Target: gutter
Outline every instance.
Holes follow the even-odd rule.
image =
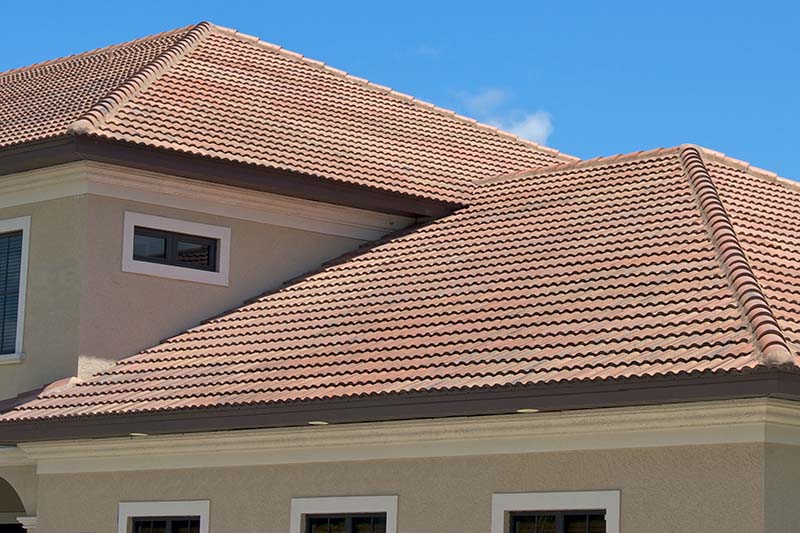
[[[305,426],[314,421],[337,424],[508,414],[522,409],[544,412],[680,403],[717,400],[769,397],[800,401],[800,372],[763,366],[748,371],[724,373],[711,371],[693,374],[616,379],[503,387],[377,395],[338,399],[325,399],[288,403],[214,407],[126,414],[83,416],[49,419],[0,421],[0,444],[88,438],[124,437],[133,434],[153,435]]]

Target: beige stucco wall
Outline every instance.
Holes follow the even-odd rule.
[[[87,260],[84,264],[81,311],[79,352],[81,359],[80,374],[90,374],[96,362],[131,354],[153,345],[166,337],[179,333],[207,318],[242,304],[246,300],[279,286],[282,282],[318,267],[323,262],[355,248],[364,241],[311,232],[94,195],[88,197]],[[125,210],[231,228],[230,286],[226,287],[121,272],[123,223]]]
[[[241,532],[286,533],[289,529],[291,497],[303,496],[394,494],[399,496],[398,528],[401,533],[488,533],[490,526],[490,505],[492,492],[511,492],[621,489],[622,532],[628,533],[673,533],[680,530],[695,533],[754,533],[764,531],[764,476],[765,447],[760,443],[553,453],[272,466],[85,474],[40,475],[39,485],[39,533],[115,533],[117,510],[119,501],[201,499],[211,500],[211,531],[215,533]],[[770,533],[796,531],[771,526]]]
[[[13,512],[19,511],[18,506],[21,501],[24,512],[17,516],[28,515],[35,516],[37,512],[37,502],[38,498],[37,491],[40,480],[36,475],[35,466],[0,466],[0,479],[4,482],[3,487],[0,491],[0,513]]]
[[[794,446],[774,444],[766,444],[765,464],[766,498],[765,502],[766,532],[800,531],[800,505],[798,505],[798,494],[800,494],[800,446]]]
[[[26,216],[31,216],[31,230],[23,342],[24,360],[20,363],[0,365],[0,400],[73,374],[77,364],[79,334],[83,229],[87,225],[88,201],[85,196],[65,198],[0,209],[0,220]]]
[[[60,379],[76,375],[86,376],[114,360],[137,352],[265,291],[275,288],[282,282],[317,267],[323,262],[355,248],[364,241],[347,238],[95,195],[83,194],[75,196],[0,209],[0,220],[27,215],[31,217],[31,231],[23,349],[26,358],[20,363],[0,365],[0,400]],[[231,227],[230,287],[224,287],[121,272],[124,210]]]

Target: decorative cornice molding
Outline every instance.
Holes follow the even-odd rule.
[[[38,522],[38,517],[34,516],[26,516],[22,517],[17,517],[16,519],[18,523],[22,525],[23,529],[28,530],[32,530],[37,528]]]
[[[104,124],[113,113],[123,106],[131,99],[142,92],[164,73],[194,49],[210,32],[212,26],[206,22],[200,22],[172,45],[93,106],[67,128],[67,133],[78,134],[88,134]]]
[[[750,325],[755,342],[761,354],[763,362],[770,365],[779,365],[792,363],[793,358],[780,327],[771,310],[748,261],[712,179],[705,166],[700,150],[696,146],[687,145],[680,148],[680,158],[699,205],[718,256],[740,309]]]
[[[30,443],[19,444],[19,448],[28,460],[36,464],[39,474],[278,464],[500,454],[733,443],[776,443],[800,445],[800,402],[761,398],[756,399],[594,410],[341,425],[139,437]]]

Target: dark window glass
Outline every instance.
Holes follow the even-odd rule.
[[[150,235],[142,233],[136,233],[134,237],[134,257],[138,259],[166,259],[167,241],[166,237],[160,236]]]
[[[512,513],[510,522],[511,526],[511,533],[606,533],[605,515],[598,512],[571,512],[536,512]]]
[[[343,514],[341,515],[311,515],[306,517],[306,533],[385,533],[386,529],[386,519],[385,514]]]
[[[216,271],[217,255],[217,240],[209,238],[141,227],[134,227],[134,259],[149,262],[212,271]]]
[[[0,354],[14,354],[16,350],[16,338],[21,270],[22,248],[22,231],[0,234]]]
[[[199,517],[186,517],[164,518],[134,518],[132,532],[135,533],[199,533],[200,521]]]

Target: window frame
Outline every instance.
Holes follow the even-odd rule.
[[[134,519],[141,519],[158,518],[167,519],[171,518],[200,517],[199,533],[209,533],[209,522],[210,500],[187,500],[185,501],[160,501],[138,502],[120,502],[118,509],[118,533],[131,533]]]
[[[140,213],[125,211],[124,218],[122,257],[122,271],[126,272],[179,280],[223,286],[229,286],[229,272],[231,231],[229,227],[218,226]],[[174,233],[191,237],[216,241],[215,270],[200,269],[186,266],[180,266],[170,263],[134,258],[134,245],[135,231],[137,227],[150,230]]]
[[[14,353],[0,354],[0,364],[11,364],[21,362],[24,358],[23,343],[28,270],[30,239],[31,216],[23,216],[10,219],[0,220],[0,234],[22,232],[19,290],[18,299],[16,331],[15,332],[15,348]]]
[[[306,521],[305,517],[311,515],[324,516],[338,516],[350,514],[364,515],[375,514],[384,514],[386,518],[386,533],[397,533],[397,516],[398,496],[394,495],[387,496],[341,496],[291,498],[291,512],[290,533],[305,533]]]
[[[513,513],[538,512],[583,512],[584,510],[601,511],[605,513],[606,527],[606,533],[620,533],[620,490],[604,490],[602,491],[544,492],[516,493],[496,493],[492,495],[491,533],[508,533],[510,529],[510,518]]]

